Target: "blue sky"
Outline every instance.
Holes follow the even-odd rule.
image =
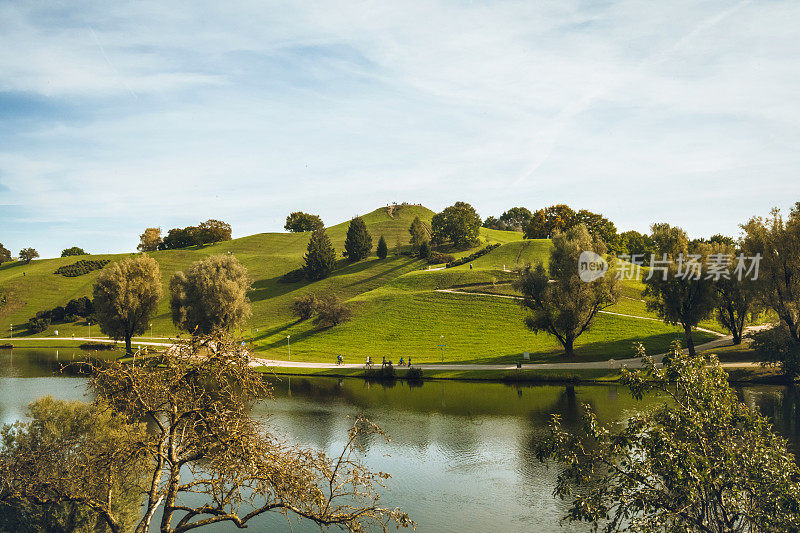
[[[681,225],[693,236],[738,232],[738,224],[775,206],[787,209],[800,198],[800,60],[800,3],[786,1],[548,2],[285,2],[33,2],[0,0],[0,240],[12,253],[31,245],[47,258],[74,244],[93,252],[133,251],[145,226],[172,228],[216,218],[231,222],[235,237],[281,229],[289,210],[314,211],[330,225],[394,201],[422,203],[437,211],[457,201],[471,202],[484,218],[519,204],[533,209],[559,202],[604,213],[621,229],[645,230],[656,220]]]

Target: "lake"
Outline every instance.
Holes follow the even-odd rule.
[[[588,531],[585,526],[566,524],[559,530],[559,520],[567,504],[552,497],[556,469],[539,463],[534,456],[535,443],[545,435],[550,414],[560,412],[568,428],[579,421],[581,404],[590,403],[604,422],[620,421],[638,410],[652,408],[659,400],[634,401],[622,386],[552,385],[511,386],[503,384],[444,381],[430,381],[415,387],[399,381],[390,387],[355,379],[272,377],[275,398],[255,405],[254,415],[266,417],[271,425],[293,441],[332,453],[341,450],[353,417],[362,413],[382,427],[392,440],[388,443],[376,437],[368,440],[366,463],[372,469],[391,473],[382,501],[383,506],[404,508],[418,524],[418,532],[458,531],[462,532],[507,531]],[[80,356],[80,350],[17,349],[0,351],[0,421],[6,423],[23,418],[27,404],[47,393],[59,399],[87,399],[84,378],[55,375],[58,364]],[[779,431],[791,440],[794,453],[798,453],[798,422],[800,399],[797,389],[777,386],[750,386],[739,389],[744,401],[773,419]],[[253,531],[320,531],[315,525],[292,520],[291,527],[281,515],[272,515],[251,526]],[[200,531],[240,531],[236,527],[220,527]]]

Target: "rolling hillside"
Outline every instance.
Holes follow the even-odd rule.
[[[254,235],[204,247],[151,253],[159,261],[166,296],[169,279],[175,272],[208,255],[231,252],[247,267],[254,282],[250,295],[254,315],[244,334],[262,356],[285,359],[288,355],[287,338],[290,334],[292,360],[331,360],[340,353],[351,363],[368,355],[378,359],[384,355],[394,360],[411,355],[415,361],[453,361],[508,362],[516,360],[527,350],[535,361],[558,357],[559,345],[547,335],[533,335],[521,324],[524,313],[515,300],[499,296],[454,294],[436,290],[455,288],[511,295],[512,268],[549,257],[550,240],[523,240],[520,233],[481,229],[482,245],[500,242],[501,246],[471,263],[450,269],[430,270],[426,263],[397,253],[407,246],[409,225],[416,215],[428,223],[434,213],[421,205],[378,209],[363,216],[375,243],[383,234],[391,250],[385,261],[372,257],[353,264],[341,260],[339,269],[329,278],[318,282],[280,283],[280,276],[300,266],[310,234],[270,233]],[[99,272],[71,278],[53,274],[58,267],[71,264],[82,257],[37,260],[29,264],[11,263],[0,266],[0,336],[8,337],[9,324],[15,324],[15,336],[28,334],[18,328],[37,312],[65,304],[72,298],[89,295]],[[642,340],[650,352],[664,351],[671,340],[680,334],[677,329],[658,322],[606,314],[600,317],[592,331],[582,336],[576,345],[579,358],[587,359],[621,358],[632,354],[632,342]],[[324,332],[316,329],[308,322],[297,322],[291,313],[291,303],[300,294],[335,292],[353,308],[353,320]],[[628,297],[615,306],[614,312],[652,318],[638,299],[639,287],[631,285],[624,292]],[[157,337],[176,335],[165,296],[153,321],[152,334]],[[70,324],[55,324],[40,336],[86,336],[89,326],[83,321]],[[335,248],[341,253],[349,221],[327,229]],[[90,259],[120,260],[127,254],[95,255]],[[457,257],[470,254],[478,248],[452,253]],[[712,335],[698,332],[699,342]],[[100,334],[95,325],[92,335]]]

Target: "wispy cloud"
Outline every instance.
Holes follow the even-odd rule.
[[[737,223],[776,204],[790,205],[798,195],[796,146],[800,140],[800,65],[796,60],[800,6],[793,2],[692,2],[644,3],[626,0],[618,2],[492,2],[455,5],[447,2],[359,3],[144,2],[128,3],[73,2],[46,6],[33,2],[0,2],[0,176],[0,203],[25,206],[27,222],[4,216],[2,230],[50,255],[73,243],[96,250],[130,250],[145,224],[168,228],[212,217],[229,219],[238,235],[279,229],[289,209],[312,210],[331,223],[395,200],[422,201],[436,210],[458,199],[472,201],[485,217],[520,203],[534,208],[558,201],[605,212],[622,228],[644,229],[656,219],[683,224],[692,234],[735,233]],[[96,231],[109,223],[116,234]],[[45,231],[29,223],[52,224]]]

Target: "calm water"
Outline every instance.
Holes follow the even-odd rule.
[[[651,408],[657,400],[636,403],[623,388],[614,386],[508,386],[501,384],[430,382],[416,388],[400,382],[389,388],[355,379],[303,378],[274,378],[275,399],[257,404],[255,414],[269,418],[270,425],[296,442],[334,453],[341,449],[352,417],[363,413],[381,426],[391,436],[391,443],[375,438],[367,442],[367,463],[371,468],[391,473],[382,501],[384,506],[404,508],[418,524],[418,531],[557,531],[566,504],[552,498],[555,470],[539,463],[533,454],[535,443],[544,435],[550,413],[561,413],[567,426],[577,422],[582,402],[592,404],[602,421],[620,420],[637,410]],[[9,422],[23,417],[27,403],[47,393],[62,399],[85,399],[85,379],[53,375],[56,350],[0,350],[0,421]],[[751,406],[772,417],[780,431],[791,439],[797,452],[798,391],[784,387],[760,386],[741,389],[742,396]],[[270,516],[250,528],[256,531],[319,531],[318,527],[293,520],[290,526],[281,516]],[[58,361],[71,360],[73,351],[59,350]],[[566,524],[560,531],[587,531],[585,527]],[[240,531],[233,527],[218,527],[212,531]]]

